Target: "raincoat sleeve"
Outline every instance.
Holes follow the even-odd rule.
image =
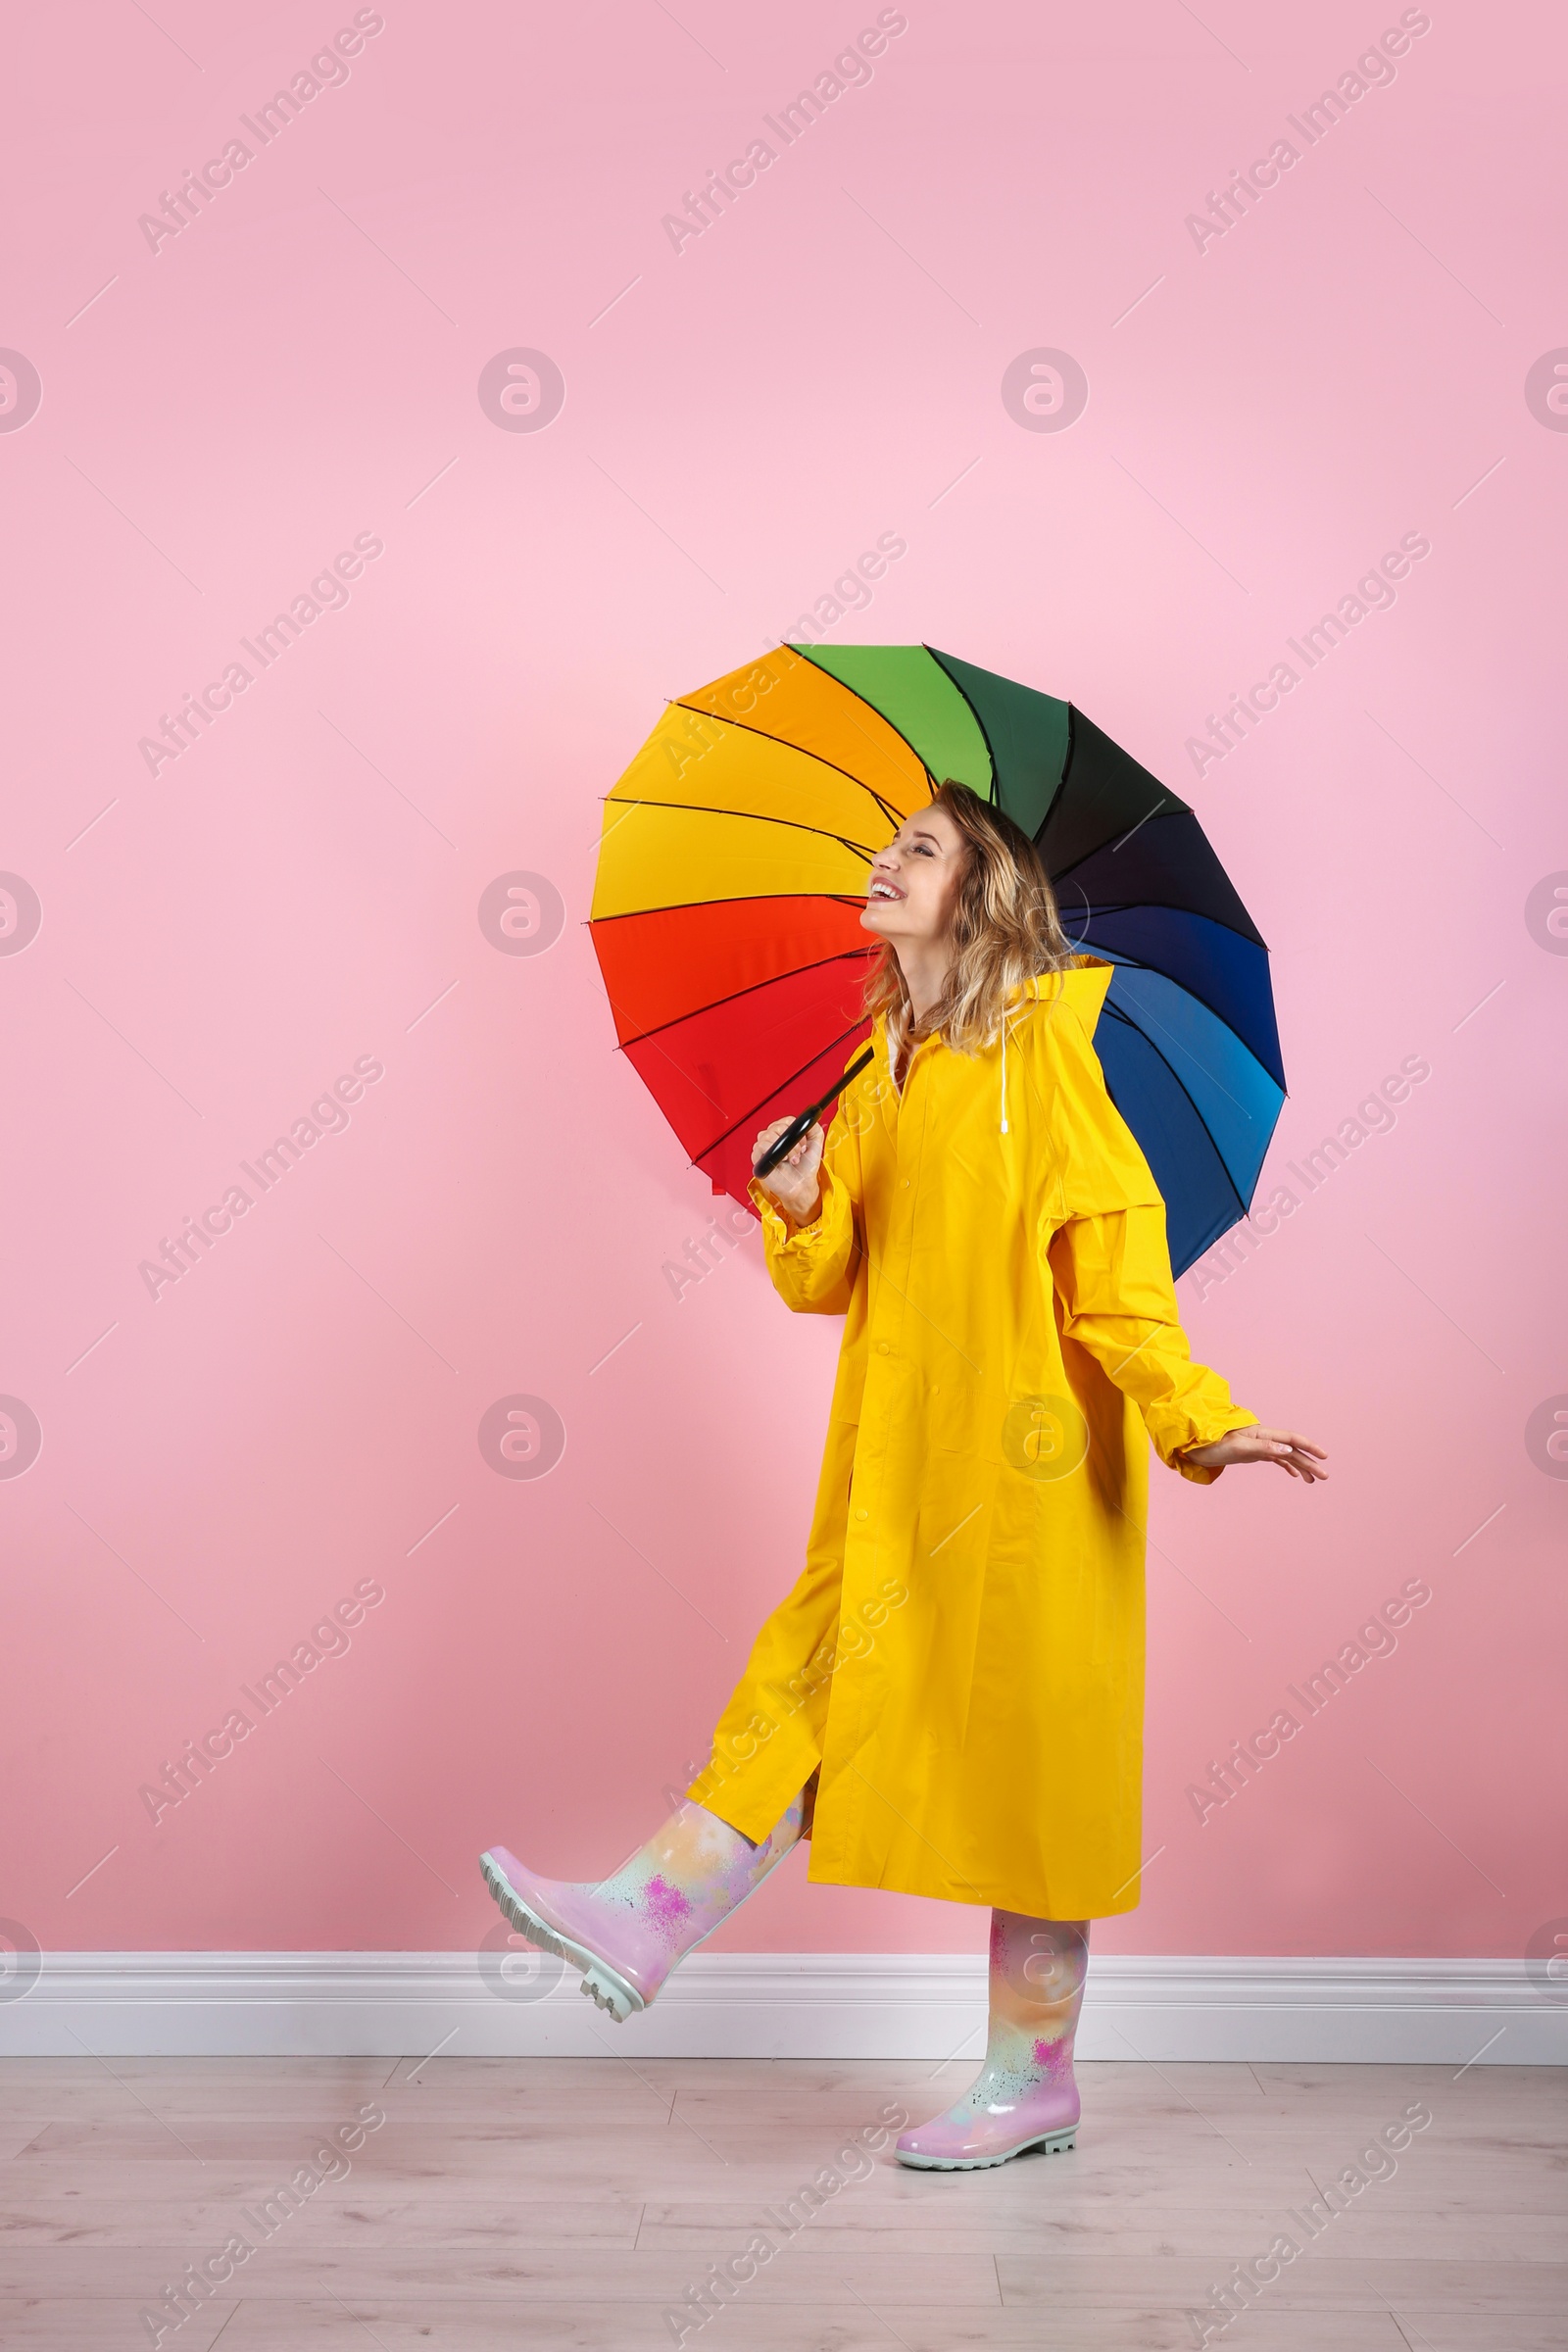
[[[793,1311],[837,1314],[848,1312],[863,1253],[859,1135],[845,1115],[842,1099],[826,1136],[819,1173],[820,1202],[815,1220],[803,1226],[754,1178],[748,1192],[760,1217],[767,1269],[776,1290]]]
[[[1055,1166],[1048,1256],[1065,1334],[1090,1352],[1116,1386],[1137,1402],[1160,1459],[1194,1483],[1210,1484],[1223,1473],[1187,1462],[1183,1449],[1211,1443],[1232,1430],[1256,1424],[1258,1416],[1234,1402],[1224,1378],[1193,1359],[1179,1318],[1168,1255],[1164,1205],[1143,1152],[1109,1098],[1089,1034],[1072,1009],[1059,1003],[1049,1009],[1044,1079]]]

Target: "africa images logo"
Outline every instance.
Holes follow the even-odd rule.
[[[158,214],[142,213],[137,223],[153,256],[196,221],[223,190],[326,89],[340,87],[352,77],[349,61],[385,28],[385,19],[373,8],[361,8],[351,25],[343,27],[267,102],[257,105],[255,116],[241,112],[239,122],[255,145],[237,133],[228,139],[220,154],[209,159],[198,172],[186,169],[176,189],[160,191]]]
[[[42,399],[42,385],[37,369],[25,356],[16,350],[0,348],[0,432],[16,431],[28,423],[37,411]]]

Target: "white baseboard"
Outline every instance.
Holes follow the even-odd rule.
[[[576,1974],[546,1960],[541,1977],[507,1984],[470,1953],[49,1953],[25,1994],[0,2001],[0,2055],[421,2055],[441,2045],[451,2055],[577,2055],[935,2060],[981,2055],[986,1995],[984,1959],[956,1955],[694,1954],[647,2013],[618,2028],[578,1994]],[[1077,2049],[1084,2059],[1213,2060],[1340,2063],[1568,2064],[1568,2007],[1537,1989],[1521,1962],[1501,1960],[1094,1957]]]

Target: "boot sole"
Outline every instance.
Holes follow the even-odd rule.
[[[607,1962],[549,1924],[516,1892],[489,1851],[480,1857],[481,1872],[489,1891],[512,1926],[531,1943],[583,1971],[580,1990],[618,2023],[647,2006],[643,1994]]]
[[[911,2168],[947,2171],[964,2171],[995,2168],[1032,2149],[1039,2148],[1050,2154],[1066,2152],[1075,2146],[1077,2131],[1076,2127],[1024,2141],[999,2154],[969,2158],[943,2158],[896,2149],[898,2162]]]

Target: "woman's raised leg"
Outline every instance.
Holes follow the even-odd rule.
[[[583,1990],[619,2020],[648,2005],[673,1967],[752,1891],[810,1827],[809,1818],[834,1666],[842,1565],[829,1544],[811,1557],[793,1591],[765,1622],[716,1729],[710,1762],[662,1829],[616,1872],[596,1886],[546,1880],[499,1844],[481,1856],[481,1871],[498,1904],[518,1933],[541,1948],[560,1954],[584,1972]]]
[[[505,1915],[524,1938],[584,1970],[582,1989],[619,2021],[648,2005],[674,1967],[755,1889],[798,1840],[802,1833],[806,1792],[802,1789],[764,1839],[756,1843],[702,1805],[688,1798],[621,1868],[597,1885],[555,1882],[533,1873],[504,1846],[493,1847],[481,1857],[482,1875]]]
[[[1087,1968],[1088,1922],[1048,1921],[995,1909],[992,1916],[988,2046],[982,2073],[961,2099],[943,2116],[906,2132],[896,2144],[899,2161],[915,2168],[953,2170],[992,2167],[1036,2145],[1054,2153],[1072,2146],[1081,2110],[1071,2059]]]

